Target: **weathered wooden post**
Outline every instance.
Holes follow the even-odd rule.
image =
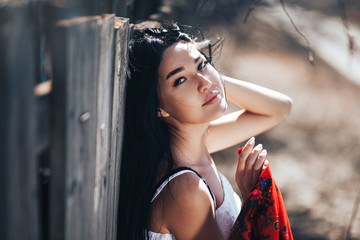
[[[94,206],[94,191],[96,144],[96,109],[97,45],[97,24],[98,18],[93,18],[91,22],[86,18],[63,21],[56,29],[53,39],[53,100],[51,104],[53,112],[52,118],[51,155],[50,167],[52,171],[50,186],[50,239],[76,239],[91,238],[95,233],[93,210]]]
[[[116,239],[117,224],[120,163],[121,159],[125,87],[127,60],[127,46],[129,38],[129,19],[107,15],[91,17],[80,17],[59,21],[52,35],[50,31],[54,22],[63,16],[75,15],[87,12],[99,13],[108,10],[122,16],[131,16],[135,0],[109,0],[105,1],[93,0],[89,7],[84,6],[89,1],[79,0],[72,9],[70,2],[65,2],[63,8],[57,6],[61,1],[40,1],[19,0],[5,1],[0,4],[0,187],[1,191],[0,204],[0,239],[10,240],[25,239],[33,240],[60,239]],[[43,83],[40,77],[41,71],[40,61],[42,36],[51,45],[52,79]],[[50,184],[42,185],[42,172],[46,172]],[[46,171],[40,168],[44,165]]]
[[[53,38],[52,50],[53,54],[53,97],[52,105],[53,113],[52,118],[53,128],[52,137],[51,164],[52,174],[50,186],[51,190],[50,203],[50,239],[115,239],[116,233],[117,196],[118,192],[118,172],[121,151],[123,94],[125,72],[128,24],[127,20],[117,21],[114,32],[115,15],[105,15],[94,17],[81,17],[60,21],[56,28]]]
[[[8,240],[26,239],[33,240],[38,240],[40,235],[39,218],[40,214],[38,200],[38,159],[39,149],[37,133],[40,129],[37,123],[38,112],[37,99],[33,91],[38,79],[39,62],[37,61],[39,53],[37,31],[37,20],[32,11],[35,5],[28,1],[11,1],[0,4],[0,165],[0,187],[1,191],[0,202],[0,238]]]
[[[107,222],[107,239],[116,239],[117,224],[118,201],[120,172],[121,150],[122,152],[123,129],[125,102],[126,71],[128,63],[128,52],[129,30],[129,19],[117,17],[115,19],[114,50],[114,67],[112,103],[112,117],[111,136],[110,145],[111,143],[110,151],[109,174],[109,182]]]

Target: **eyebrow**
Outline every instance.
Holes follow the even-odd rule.
[[[180,67],[178,68],[177,68],[169,73],[168,75],[167,73],[166,80],[173,76],[174,75],[186,69],[184,67]],[[195,59],[194,60],[195,65],[201,58],[201,56],[198,57]]]

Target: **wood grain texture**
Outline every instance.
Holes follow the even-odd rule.
[[[54,54],[53,101],[54,130],[53,137],[53,147],[51,159],[53,172],[51,193],[51,239],[106,239],[106,222],[108,190],[107,186],[109,161],[112,97],[112,90],[114,15],[104,15],[96,17],[83,17],[60,21],[55,32],[54,43],[52,49]]]
[[[109,195],[109,186],[108,188],[109,174],[108,169],[110,166],[110,147],[111,133],[112,107],[113,81],[114,81],[112,72],[114,68],[114,62],[113,57],[114,47],[113,43],[114,39],[114,15],[105,15],[99,22],[99,34],[98,61],[97,94],[97,125],[96,148],[95,184],[94,195],[94,208],[95,222],[98,230],[96,239],[105,239],[106,235],[107,222],[105,221],[107,213],[107,207]]]
[[[115,17],[114,44],[114,64],[113,73],[112,112],[111,141],[110,161],[108,171],[109,179],[108,183],[109,187],[107,217],[107,239],[116,239],[117,216],[118,208],[118,202],[120,171],[121,157],[123,133],[123,128],[125,104],[125,96],[126,72],[128,61],[128,52],[129,30],[129,19],[125,18]]]
[[[23,239],[37,240],[40,236],[39,227],[38,180],[38,157],[37,118],[38,106],[33,91],[37,78],[38,62],[34,61],[38,56],[37,33],[37,23],[32,14],[32,7],[28,1],[16,1],[0,7],[0,115],[0,157],[1,161],[0,174],[0,187],[1,191],[0,204],[0,238],[8,240]],[[18,230],[21,225],[21,231]]]

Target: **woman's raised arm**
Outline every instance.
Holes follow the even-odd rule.
[[[206,140],[206,142],[209,152],[215,152],[230,147],[265,131],[278,124],[288,116],[291,110],[292,102],[291,98],[279,92],[262,87],[258,85],[247,82],[224,76],[223,77],[225,82],[227,99],[243,109],[226,115],[225,115],[211,123],[208,129]]]

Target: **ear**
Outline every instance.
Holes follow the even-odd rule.
[[[170,116],[170,114],[166,112],[166,111],[161,108],[158,108],[158,117],[165,117],[163,118],[168,117]]]

